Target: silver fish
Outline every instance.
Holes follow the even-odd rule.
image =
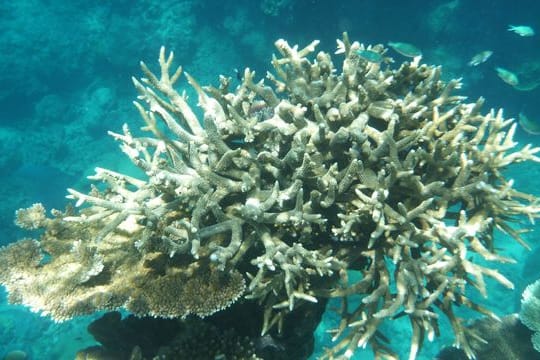
[[[523,25],[516,25],[518,26],[513,25],[509,25],[508,31],[514,32],[515,33],[520,36],[525,37],[529,37],[535,35],[535,32],[533,28],[529,26]]]
[[[486,50],[480,52],[473,56],[469,62],[468,63],[469,66],[477,66],[485,62],[490,58],[493,53],[494,52],[490,50]]]
[[[421,56],[422,52],[415,46],[409,43],[399,42],[388,42],[388,46],[390,47],[397,52],[404,56],[409,57],[414,57]]]
[[[495,68],[496,71],[498,76],[506,83],[512,86],[515,86],[519,84],[519,80],[517,76],[517,75],[510,71],[500,67]]]
[[[535,135],[540,135],[540,123],[537,121],[530,120],[524,113],[520,112],[519,115],[518,122],[524,131],[530,134]]]
[[[383,59],[382,55],[380,53],[370,50],[357,50],[356,53],[361,57],[366,60],[370,62],[377,63],[381,62]]]

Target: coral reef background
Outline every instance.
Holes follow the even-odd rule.
[[[508,68],[532,83],[540,79],[540,48],[537,37],[521,38],[505,30],[509,24],[528,24],[540,30],[540,6],[534,1],[518,1],[519,7],[485,0],[469,2],[463,0],[387,2],[361,1],[339,2],[324,0],[154,1],[148,0],[103,2],[27,0],[0,3],[0,130],[0,198],[0,245],[5,245],[24,236],[13,224],[15,210],[41,201],[49,208],[63,208],[66,187],[87,188],[87,177],[97,165],[129,172],[131,164],[117,150],[117,144],[106,134],[107,130],[119,131],[123,123],[138,124],[136,109],[131,104],[135,94],[129,77],[139,74],[138,60],[153,63],[162,44],[174,51],[176,60],[203,84],[218,84],[217,73],[235,77],[235,70],[249,66],[261,76],[271,67],[267,61],[275,50],[273,44],[276,39],[285,38],[292,44],[307,44],[314,39],[322,40],[319,48],[333,53],[336,39],[345,30],[353,38],[368,44],[402,41],[413,43],[423,51],[423,63],[442,65],[445,78],[463,78],[463,93],[473,100],[483,95],[487,101],[485,108],[504,106],[506,117],[516,117],[522,110],[531,118],[540,119],[540,109],[535,101],[540,94],[539,88],[528,91],[518,91],[501,81],[494,70],[496,66]],[[86,326],[93,318],[87,317],[60,324],[28,312],[25,308],[5,305],[5,294],[0,297],[0,357],[15,349],[24,350],[33,358],[54,359],[72,359],[76,350],[93,344],[94,340],[86,333]],[[538,253],[536,235],[523,235],[534,250],[527,252],[513,241],[498,241],[507,248],[505,253],[519,260],[515,265],[502,265],[499,271],[516,283],[516,290],[512,292],[494,283],[486,303],[500,315],[517,311],[521,292],[526,285],[540,277],[540,268],[533,260]],[[519,190],[539,195],[540,166],[528,164],[522,167],[514,167],[507,176],[514,179]],[[316,334],[317,348],[314,358],[330,338],[324,332],[337,318],[331,304]],[[471,68],[466,64],[474,54],[487,49],[495,52],[488,62]],[[515,140],[539,146],[540,139],[518,129]],[[420,358],[431,358],[441,344],[451,341],[443,338],[431,347],[424,348]],[[392,337],[392,343],[408,343],[408,334],[399,333]],[[196,94],[191,94],[190,99],[196,104]],[[403,61],[399,54],[392,54],[399,61]]]

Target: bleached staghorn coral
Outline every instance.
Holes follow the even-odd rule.
[[[150,137],[134,136],[126,124],[122,133],[111,133],[132,162],[147,174],[143,180],[98,167],[92,180],[105,183],[86,194],[70,189],[70,195],[80,207],[39,222],[46,230],[39,242],[27,239],[4,248],[0,255],[0,281],[7,287],[12,302],[23,303],[58,320],[102,309],[125,307],[136,314],[165,317],[206,316],[223,309],[241,297],[260,302],[264,307],[262,334],[283,328],[285,316],[305,303],[328,297],[342,297],[341,322],[333,337],[337,344],[327,355],[351,357],[356,347],[371,344],[377,353],[391,353],[376,335],[381,323],[403,313],[410,317],[412,330],[410,358],[415,358],[424,338],[436,335],[440,313],[449,318],[458,344],[473,358],[461,320],[452,312],[455,302],[487,315],[496,316],[464,295],[469,285],[487,294],[484,277],[488,276],[511,288],[512,284],[495,270],[475,263],[469,257],[472,251],[491,261],[511,262],[494,252],[493,231],[497,227],[523,243],[519,233],[508,224],[524,214],[532,220],[540,211],[535,198],[517,191],[501,174],[510,164],[527,160],[540,161],[535,155],[540,149],[526,146],[518,150],[512,139],[516,126],[499,111],[481,115],[482,98],[471,105],[453,93],[460,81],[441,82],[441,68],[419,64],[418,59],[393,70],[387,63],[370,63],[356,54],[364,46],[345,37],[339,43],[344,62],[337,69],[328,53],[318,52],[311,61],[317,41],[300,50],[281,39],[275,44],[281,56],[273,59],[275,74],[268,77],[271,87],[246,68],[241,85],[232,90],[230,78],[220,77],[220,86],[203,88],[188,74],[184,75],[198,94],[202,118],[189,106],[185,95],[174,88],[183,70],[171,71],[173,55],[161,50],[158,75],[141,63],[145,78],[133,81],[140,95],[136,104]],[[361,271],[361,281],[349,281],[347,270]],[[369,48],[384,55],[385,47],[378,45]],[[358,294],[362,299],[357,305],[347,298]]]

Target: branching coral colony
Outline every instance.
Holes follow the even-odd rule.
[[[147,175],[143,180],[99,167],[90,179],[104,183],[85,194],[69,189],[70,196],[82,208],[53,211],[54,218],[47,218],[41,205],[17,211],[17,222],[23,227],[45,229],[40,240],[24,239],[0,250],[0,279],[13,303],[20,303],[60,321],[99,310],[124,307],[136,315],[175,318],[193,314],[204,317],[224,309],[241,298],[260,302],[265,307],[262,333],[285,326],[284,317],[303,303],[329,297],[342,297],[341,323],[334,333],[335,346],[326,356],[350,358],[356,348],[370,344],[376,353],[391,356],[378,331],[381,324],[399,315],[407,315],[412,328],[410,358],[414,360],[424,340],[438,334],[438,316],[448,317],[458,344],[473,358],[462,322],[452,309],[456,303],[492,317],[496,315],[464,295],[470,285],[486,296],[485,277],[490,277],[511,289],[513,284],[494,269],[472,262],[472,252],[491,262],[512,261],[495,253],[492,233],[496,227],[523,244],[519,231],[510,225],[524,215],[532,221],[540,212],[536,198],[516,190],[501,172],[511,164],[527,160],[538,161],[538,149],[526,146],[516,151],[515,122],[503,119],[502,111],[481,115],[482,98],[471,105],[452,92],[460,86],[459,80],[441,81],[441,68],[420,64],[418,59],[392,70],[389,57],[379,65],[359,57],[356,51],[367,48],[384,56],[386,49],[381,45],[365,47],[344,35],[338,46],[344,62],[336,68],[329,53],[314,53],[317,41],[300,50],[281,39],[275,43],[281,57],[273,57],[274,75],[268,74],[268,83],[254,81],[254,73],[246,68],[242,83],[233,91],[230,78],[220,77],[220,86],[203,88],[186,72],[187,81],[197,91],[203,118],[188,105],[186,96],[174,89],[183,69],[171,70],[173,55],[161,50],[158,75],[141,63],[145,78],[133,81],[140,95],[136,103],[149,137],[134,136],[125,124],[122,133],[111,133],[129,159]],[[360,281],[349,280],[347,269],[360,272]],[[348,301],[357,294],[362,301]]]

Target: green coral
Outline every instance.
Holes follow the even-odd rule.
[[[461,320],[452,311],[455,303],[494,317],[492,313],[464,295],[470,285],[486,295],[485,277],[491,277],[511,289],[512,283],[495,270],[471,261],[472,251],[491,261],[512,261],[495,253],[493,230],[498,227],[523,244],[520,234],[509,225],[521,216],[537,217],[540,210],[535,197],[517,191],[501,173],[511,164],[528,160],[537,161],[539,148],[524,147],[518,150],[513,139],[516,124],[503,118],[502,111],[481,114],[482,98],[472,105],[454,93],[460,86],[459,80],[441,81],[441,68],[420,64],[418,59],[394,69],[383,45],[366,47],[343,36],[337,50],[342,61],[337,67],[327,52],[314,53],[317,41],[300,50],[281,39],[275,43],[280,55],[271,60],[276,73],[256,83],[254,73],[246,68],[241,85],[232,90],[232,80],[222,76],[218,87],[202,87],[186,72],[187,81],[196,91],[203,116],[191,108],[184,93],[174,89],[183,73],[182,67],[172,71],[173,54],[161,49],[157,74],[142,63],[144,78],[133,80],[139,95],[138,108],[149,136],[135,136],[125,124],[122,133],[111,133],[125,154],[146,176],[140,179],[99,167],[91,179],[104,184],[86,194],[68,189],[79,209],[70,209],[44,220],[40,206],[19,213],[19,223],[46,229],[40,241],[27,240],[5,247],[0,254],[0,280],[10,293],[10,300],[62,320],[84,313],[124,307],[138,315],[166,317],[207,316],[223,310],[240,299],[256,301],[264,307],[262,334],[282,328],[287,314],[298,310],[304,303],[331,297],[342,297],[341,322],[335,332],[336,345],[327,355],[351,357],[357,347],[370,344],[378,354],[391,354],[377,335],[381,324],[402,313],[410,317],[412,332],[410,359],[415,358],[425,337],[432,338],[438,331],[438,317],[443,313],[450,321],[458,344],[473,358]],[[371,63],[358,56],[358,51],[367,49],[383,56],[382,63]],[[359,270],[362,279],[349,282],[347,270]],[[355,305],[347,299],[358,294],[362,300]],[[46,261],[40,260],[40,251],[49,255]]]

